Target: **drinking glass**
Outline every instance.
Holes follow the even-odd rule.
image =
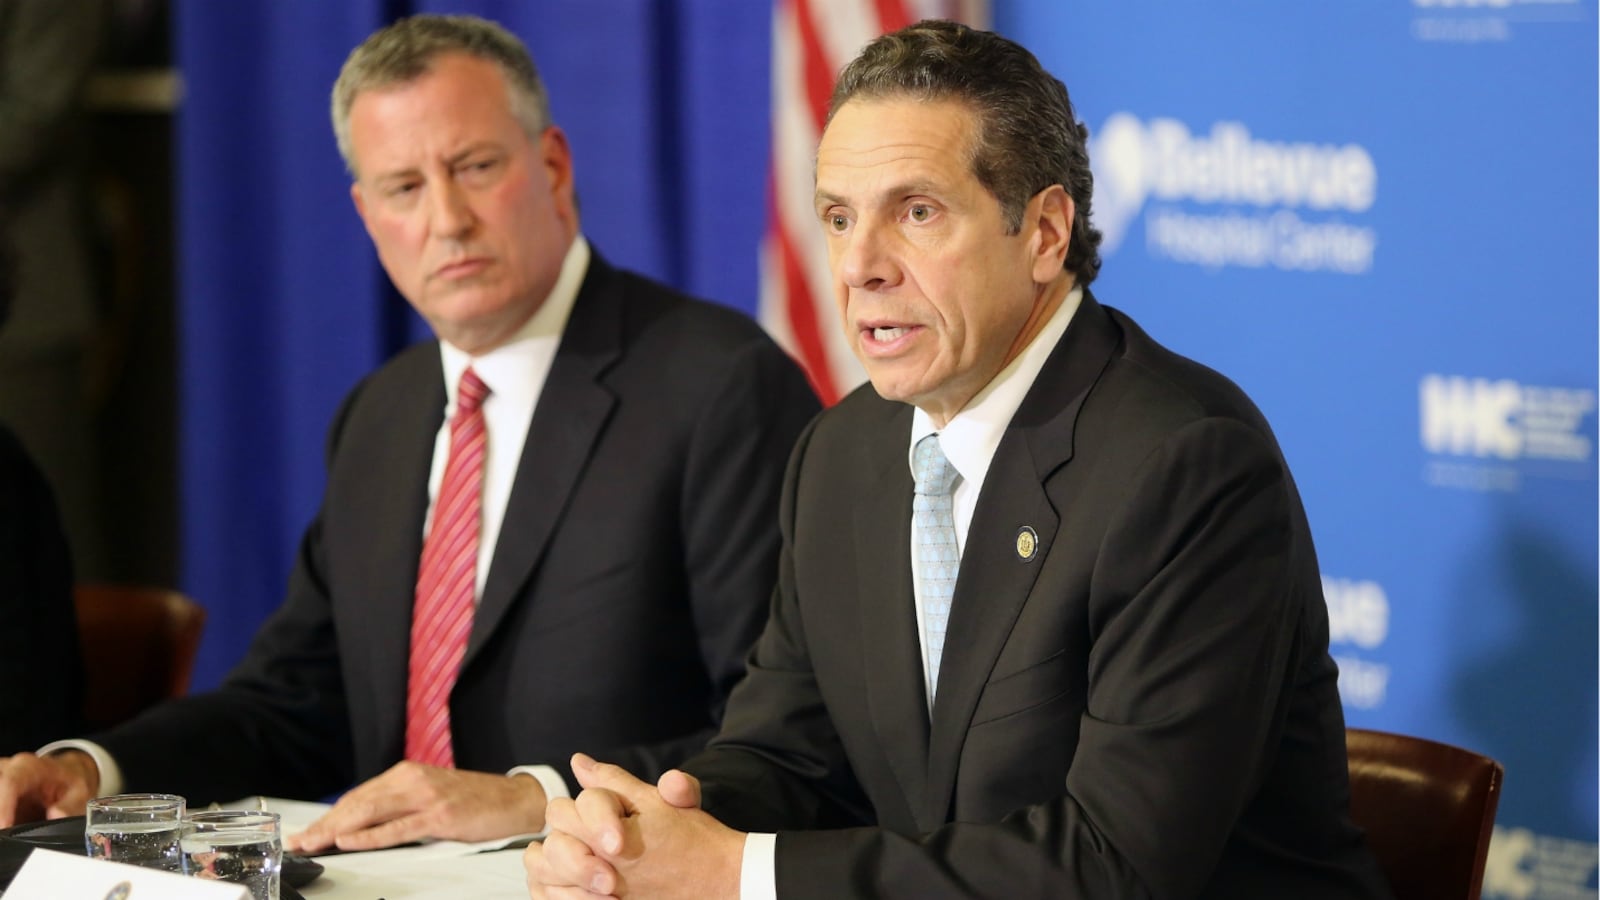
[[[239,884],[247,886],[253,900],[279,900],[282,848],[279,817],[277,813],[240,810],[215,810],[190,813],[185,819],[181,841],[184,872],[190,876]]]
[[[177,872],[182,870],[180,847],[185,803],[184,797],[167,794],[120,794],[89,800],[86,812],[85,843],[89,857]]]

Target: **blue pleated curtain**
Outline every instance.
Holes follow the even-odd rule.
[[[498,20],[527,41],[550,88],[554,118],[572,138],[585,233],[612,261],[754,314],[766,171],[770,9],[766,3],[719,0],[483,0],[450,3],[365,0],[178,0],[175,10],[176,46],[186,92],[178,123],[180,322],[182,586],[209,608],[210,618],[194,679],[198,689],[214,685],[239,658],[259,624],[281,601],[294,554],[321,495],[324,432],[341,396],[400,347],[428,334],[387,282],[354,211],[328,122],[328,93],[346,53],[376,27],[413,12],[470,12]]]

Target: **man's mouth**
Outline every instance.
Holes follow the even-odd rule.
[[[467,257],[446,263],[435,270],[434,277],[446,279],[451,279],[474,274],[487,266],[490,261],[484,257]]]
[[[923,327],[915,323],[901,323],[880,321],[864,321],[859,324],[860,344],[862,351],[876,358],[883,358],[900,353],[917,340],[917,334]]]

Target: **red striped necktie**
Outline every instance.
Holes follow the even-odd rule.
[[[474,615],[483,467],[486,451],[486,427],[481,405],[490,390],[470,367],[460,377],[456,412],[450,423],[450,445],[447,463],[420,561],[410,641],[406,719],[406,759],[437,766],[454,767],[449,701],[465,651]]]

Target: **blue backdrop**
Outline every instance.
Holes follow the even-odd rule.
[[[1350,723],[1432,736],[1496,755],[1508,773],[1484,896],[1494,899],[1595,897],[1600,600],[1596,480],[1597,200],[1595,0],[1393,0],[1314,4],[997,0],[995,27],[1031,47],[1068,85],[1094,136],[1097,219],[1109,235],[1100,299],[1129,311],[1164,342],[1229,374],[1253,395],[1276,425],[1316,530]],[[573,139],[585,231],[612,260],[753,312],[767,163],[769,7],[750,0],[485,0],[451,3],[299,0],[179,1],[176,20],[187,95],[180,121],[183,388],[184,586],[212,611],[196,683],[214,684],[280,597],[295,545],[321,491],[321,437],[339,396],[397,347],[422,332],[387,284],[353,212],[327,122],[326,95],[345,53],[374,27],[405,11],[472,11],[498,18],[527,39],[550,85],[555,117]]]

